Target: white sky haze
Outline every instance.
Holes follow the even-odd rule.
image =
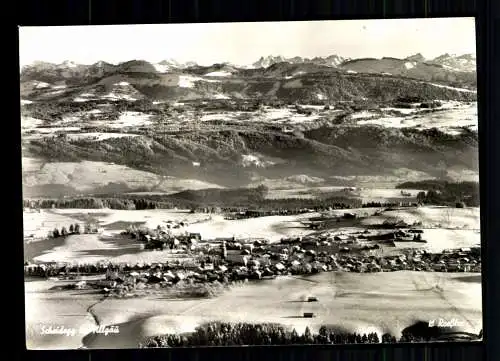
[[[229,62],[241,65],[254,63],[262,56],[273,55],[311,57],[336,54],[347,58],[372,57],[379,58],[385,56],[402,58],[419,52],[427,58],[433,58],[445,53],[456,54],[475,53],[475,18],[440,18],[434,19],[357,20],[298,22],[236,23],[87,26],[47,27],[19,27],[20,66],[39,61],[58,63],[68,60],[83,64],[91,64],[101,60],[114,64],[135,59],[157,62],[166,59],[174,59],[181,62],[194,61],[203,66],[219,62]]]

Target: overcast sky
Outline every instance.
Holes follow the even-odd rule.
[[[335,54],[349,58],[390,56],[402,58],[420,52],[427,58],[433,58],[447,52],[453,54],[475,53],[475,31],[474,18],[443,18],[435,19],[354,20],[340,21],[241,23],[138,25],[50,27],[19,27],[20,59],[21,67],[37,60],[58,63],[68,60],[83,64],[91,64],[101,60],[116,64],[120,62],[137,59],[155,62],[171,58],[182,62],[193,61],[205,65],[221,62],[230,62],[241,65],[253,63],[262,56],[273,55],[311,57]]]

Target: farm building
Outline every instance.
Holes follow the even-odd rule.
[[[226,238],[222,237],[216,238],[215,237],[214,242],[219,243],[225,242],[230,243],[228,242],[233,242],[235,241],[235,237],[234,236],[232,237],[224,237]]]
[[[190,239],[195,239],[197,241],[201,241],[202,239],[202,237],[200,233],[189,233],[188,236]]]
[[[356,214],[348,212],[347,212],[343,214],[343,218],[346,219],[354,219],[356,218]]]
[[[270,213],[263,210],[248,210],[245,212],[245,216],[248,217],[260,217],[265,216],[269,214]]]
[[[230,263],[237,264],[246,265],[247,261],[249,257],[248,255],[242,254],[238,251],[227,251],[226,260],[226,261]]]

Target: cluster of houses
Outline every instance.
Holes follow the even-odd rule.
[[[435,254],[422,250],[407,251],[403,254],[390,256],[378,254],[377,250],[381,247],[376,244],[356,244],[351,235],[336,235],[333,240],[317,240],[307,239],[298,244],[293,240],[285,240],[279,245],[267,245],[261,242],[241,245],[236,242],[226,247],[221,259],[230,265],[238,269],[244,269],[250,266],[257,271],[262,271],[257,276],[288,274],[298,274],[328,271],[365,272],[386,272],[402,270],[426,271],[461,272],[481,272],[480,247],[468,248]],[[233,249],[242,247],[241,251]]]
[[[147,249],[157,250],[168,249],[195,250],[198,242],[201,241],[201,235],[198,233],[187,232],[186,228],[189,224],[185,221],[178,222],[168,221],[165,226],[158,225],[156,229],[152,229],[130,227],[121,234],[128,235],[144,244],[144,248]]]
[[[481,272],[480,249],[457,249],[434,254],[423,251],[415,251],[410,254],[384,257],[353,255],[329,255],[324,252],[317,254],[312,251],[306,251],[303,258],[284,260],[273,262],[267,257],[248,258],[243,264],[236,262],[218,260],[211,263],[202,262],[197,265],[193,264],[189,266],[184,265],[176,267],[171,265],[161,264],[130,265],[108,266],[106,270],[106,279],[92,282],[81,281],[75,284],[74,288],[83,288],[91,286],[98,286],[107,294],[136,289],[168,287],[181,283],[204,283],[217,281],[223,284],[237,281],[267,279],[282,275],[299,275],[333,271],[356,272],[388,272],[402,270],[453,272]]]
[[[396,255],[388,255],[381,251],[381,247],[389,245],[394,246],[394,242],[426,242],[422,238],[423,231],[412,227],[405,230],[399,226],[409,226],[395,222],[392,230],[379,231],[367,230],[348,233],[329,232],[294,238],[285,238],[274,244],[265,239],[238,239],[234,237],[203,240],[201,234],[187,232],[185,222],[167,222],[166,226],[159,226],[154,229],[136,228],[132,226],[123,233],[135,238],[149,249],[182,249],[191,255],[182,263],[178,261],[161,264],[126,264],[114,265],[102,262],[94,265],[77,265],[50,263],[44,264],[25,264],[25,275],[30,276],[73,278],[78,275],[99,274],[106,274],[105,288],[113,289],[122,284],[133,285],[148,284],[172,285],[184,280],[191,282],[207,282],[218,281],[224,283],[237,280],[270,278],[282,275],[298,275],[332,271],[349,272],[387,272],[404,270],[450,272],[481,272],[480,247],[465,248],[437,253],[431,253],[421,249],[403,250]],[[357,218],[354,213],[345,213],[342,218]]]
[[[145,284],[162,282],[167,285],[186,279],[202,282],[218,280],[222,282],[232,280],[259,279],[284,275],[296,275],[332,271],[355,272],[386,272],[402,270],[451,272],[481,272],[480,247],[466,248],[434,254],[418,249],[391,256],[381,254],[378,250],[382,248],[375,242],[390,239],[406,239],[413,241],[421,236],[422,231],[411,229],[407,231],[397,230],[382,234],[371,234],[368,230],[347,234],[326,232],[320,235],[283,239],[278,243],[271,243],[265,239],[248,239],[222,238],[206,241],[197,233],[187,233],[172,237],[168,231],[157,228],[157,238],[134,229],[130,231],[141,241],[153,247],[165,248],[165,243],[171,247],[188,246],[197,256],[189,258],[190,263],[159,264],[117,265],[113,266],[108,264],[81,266],[53,264],[25,264],[25,275],[52,277],[71,274],[100,274],[107,273],[108,278],[119,283],[121,279],[141,279]]]
[[[253,218],[269,216],[280,216],[289,215],[297,213],[304,213],[313,212],[314,210],[305,209],[301,209],[294,211],[289,210],[285,209],[280,209],[278,210],[239,210],[227,213],[225,217],[226,220],[233,220]]]

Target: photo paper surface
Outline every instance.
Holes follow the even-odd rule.
[[[98,349],[256,345],[430,342],[482,339],[482,322],[477,93],[474,18],[417,19],[51,27],[20,27],[20,61],[26,345],[28,349]]]

